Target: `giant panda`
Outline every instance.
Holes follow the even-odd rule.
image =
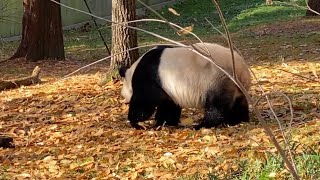
[[[233,81],[211,62],[189,49],[195,48],[201,52],[210,52],[210,55],[219,66],[232,75],[232,59],[230,49],[214,43],[197,43],[187,47],[167,46],[158,46],[148,51],[144,54],[128,69],[121,67],[119,73],[123,79],[123,85],[121,94],[129,105],[128,118],[132,126],[138,129],[142,128],[137,122],[148,120],[155,112],[156,127],[165,124],[171,126],[178,126],[182,108],[196,108],[204,110],[204,116],[195,129],[216,127],[222,124],[229,125],[235,125],[249,120],[249,114],[248,103],[242,91],[235,85]],[[235,70],[238,79],[248,91],[251,84],[251,78],[249,70],[242,57],[236,52],[234,52],[235,62]]]

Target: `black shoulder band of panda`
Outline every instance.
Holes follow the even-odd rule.
[[[119,70],[119,74],[121,77],[125,77],[125,74],[128,68],[126,68],[126,67],[122,65],[122,66],[119,67],[118,72]]]

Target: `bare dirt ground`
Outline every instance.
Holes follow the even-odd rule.
[[[259,36],[267,35],[282,36],[280,35],[291,36],[289,35],[296,36],[297,34],[301,34],[316,33],[320,30],[320,21],[315,18],[309,17],[304,17],[299,19],[286,22],[277,22],[270,24],[264,25],[248,30],[254,33]]]

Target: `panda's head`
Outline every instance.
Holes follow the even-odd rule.
[[[132,80],[133,74],[137,66],[140,61],[141,58],[140,58],[132,64],[130,68],[124,67],[126,66],[121,66],[119,69],[119,74],[122,78],[123,76],[123,86],[121,92],[122,97],[125,99],[124,103],[129,103],[131,99],[133,93],[132,86]]]
[[[121,92],[122,98],[123,96],[125,100],[124,101],[125,103],[129,103],[132,95],[132,87],[131,83],[132,75],[133,74],[130,69],[127,69],[127,68],[123,66],[119,68],[119,74],[122,78],[123,76],[123,86]]]
[[[121,92],[122,97],[124,97],[125,101],[125,103],[129,103],[131,99],[133,93],[132,84],[132,78],[134,73],[137,66],[141,60],[146,54],[154,49],[160,49],[171,48],[174,46],[172,45],[160,45],[151,49],[146,52],[141,56],[132,64],[130,68],[124,67],[126,66],[121,66],[119,69],[119,74],[122,78],[123,76],[123,86]]]

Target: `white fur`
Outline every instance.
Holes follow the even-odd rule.
[[[227,77],[222,78],[223,74],[215,65],[194,52],[186,48],[179,47],[177,48],[169,48],[165,49],[161,58],[159,70],[159,75],[161,78],[163,89],[176,103],[185,108],[191,107],[198,108],[203,108],[205,102],[206,94],[212,86],[219,85],[219,81]],[[204,52],[207,52],[207,47],[214,61],[232,75],[232,61],[230,49],[217,44],[205,43],[206,44],[198,43],[194,45]],[[235,59],[235,64],[237,76],[240,81],[248,89],[250,86],[251,79],[249,71],[241,56],[236,52],[234,53]]]
[[[134,72],[136,68],[136,67],[140,61],[142,56],[137,60],[137,61],[133,63],[131,67],[126,71],[124,80],[123,81],[123,86],[121,91],[121,95],[124,97],[125,101],[125,103],[129,103],[131,99],[133,93],[132,86],[132,77]]]

